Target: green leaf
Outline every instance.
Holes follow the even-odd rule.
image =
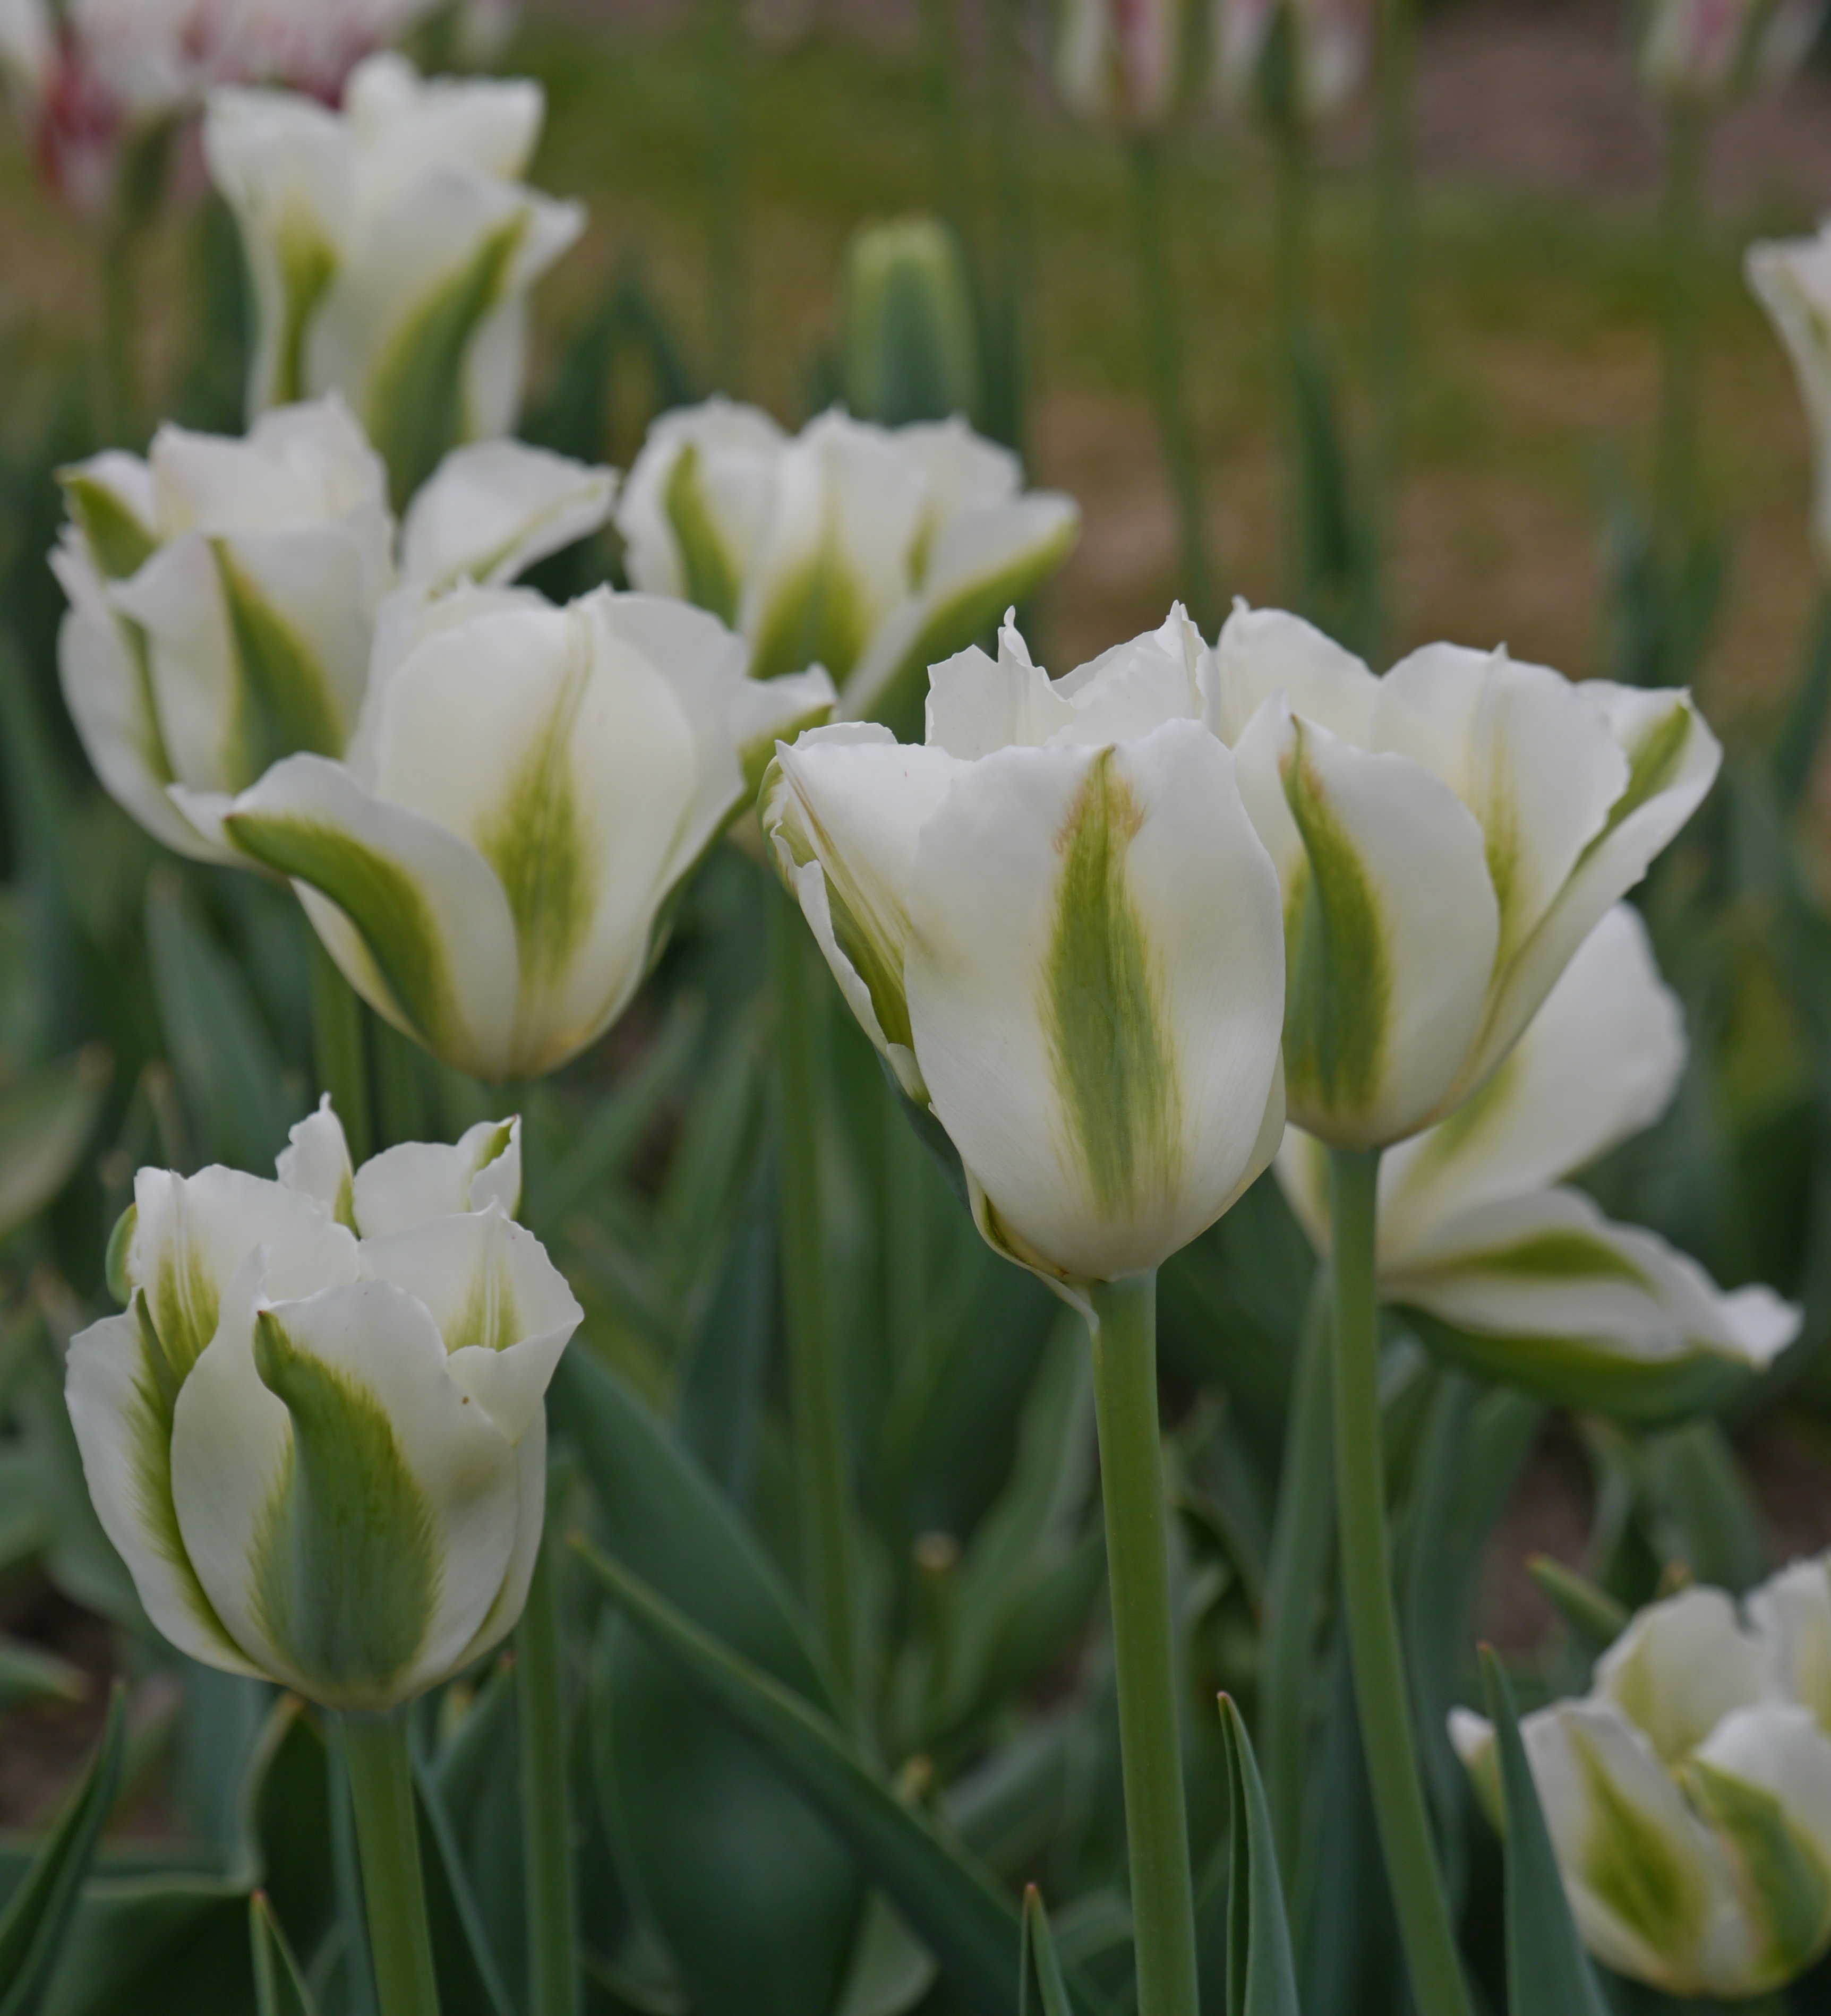
[[[514,2007],[496,1957],[489,1949],[478,1905],[470,1887],[452,1830],[431,1775],[416,1763],[414,1772],[416,1805],[428,1918],[435,1961],[442,2016],[512,2016]]]
[[[1790,815],[1799,808],[1814,771],[1828,713],[1831,713],[1831,596],[1822,600],[1794,697],[1775,735],[1770,759],[1772,773],[1785,812]]]
[[[1227,2016],[1299,2016],[1295,1971],[1269,1812],[1249,1737],[1233,1700],[1223,1694],[1220,1706],[1227,1774],[1231,1851],[1228,1884]]]
[[[250,1928],[255,1985],[257,2016],[317,2016],[317,2006],[264,1892],[256,1890],[250,1898]]]
[[[675,1666],[791,1775],[935,1954],[956,1997],[977,2016],[1011,2016],[1019,1944],[1018,1912],[986,1875],[946,1843],[925,1817],[906,1805],[867,1767],[834,1723],[754,1665],[724,1648],[636,1576],[580,1540],[580,1554],[632,1622]]]
[[[1577,1934],[1520,1734],[1512,1690],[1497,1655],[1484,1647],[1482,1660],[1489,1715],[1495,1730],[1505,1818],[1508,2008],[1510,2016],[1609,2016],[1609,2008]]]
[[[1536,1554],[1527,1560],[1527,1570],[1536,1586],[1591,1654],[1600,1654],[1621,1635],[1630,1621],[1630,1611],[1606,1590],[1552,1557]]]
[[[1655,1519],[1656,1538],[1666,1557],[1685,1561],[1697,1580],[1739,1593],[1761,1581],[1769,1571],[1768,1551],[1761,1518],[1724,1431],[1715,1420],[1704,1420],[1648,1441],[1642,1451],[1642,1482]]]
[[[98,1046],[90,1046],[33,1074],[0,1094],[0,1239],[22,1225],[58,1193],[68,1181],[93,1132],[112,1070],[107,1053]]]
[[[0,2016],[31,2016],[40,2009],[74,1914],[82,1882],[119,1790],[125,1744],[125,1690],[117,1683],[100,1744],[83,1782],[42,1842],[29,1871],[0,1917]]]
[[[9,1708],[24,1702],[53,1700],[81,1701],[88,1693],[88,1676],[69,1662],[32,1644],[0,1634],[0,1708]]]
[[[1033,1883],[1025,1887],[1022,1917],[1018,2016],[1073,2016],[1073,2011],[1038,1886]]]

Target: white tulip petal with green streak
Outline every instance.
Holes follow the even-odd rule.
[[[1811,427],[1815,448],[1814,531],[1822,555],[1831,556],[1831,227],[1822,227],[1816,238],[1755,243],[1745,255],[1749,284],[1771,319],[1790,356]]]
[[[1681,1763],[1732,1710],[1758,1703],[1769,1690],[1770,1662],[1759,1638],[1743,1627],[1733,1600],[1718,1588],[1690,1588],[1642,1611],[1596,1665],[1595,1694],[1615,1705],[1643,1733],[1661,1760],[1669,1766]]]
[[[941,750],[899,744],[888,729],[874,725],[837,724],[803,734],[793,746],[780,747],[762,791],[761,817],[783,879],[795,895],[849,1005],[910,1097],[925,1103],[927,1095],[914,1057],[904,977],[914,858],[923,825],[939,805],[962,766]]]
[[[402,1233],[430,1220],[460,1214],[485,1212],[495,1205],[512,1217],[519,1206],[522,1172],[519,1117],[500,1121],[487,1121],[474,1124],[455,1144],[402,1143],[369,1159],[355,1175],[352,1203],[355,1222],[366,1242]]]
[[[1380,682],[1362,661],[1307,621],[1284,611],[1254,608],[1238,599],[1202,671],[1205,721],[1227,745],[1235,747],[1265,701],[1282,693],[1292,712],[1322,725],[1342,740],[1364,747],[1370,743]]]
[[[599,528],[608,517],[615,496],[616,474],[525,444],[503,440],[478,442],[450,452],[408,506],[402,526],[401,569],[404,579],[438,590],[465,579],[487,585],[510,581],[534,562]]]
[[[325,1093],[315,1111],[289,1129],[289,1146],[276,1157],[276,1177],[281,1186],[313,1197],[336,1222],[355,1231],[354,1173],[345,1134],[333,1107],[330,1093]]]
[[[1261,707],[1238,747],[1242,797],[1281,873],[1289,970],[1285,1060],[1292,1120],[1339,1147],[1379,1146],[1415,1131],[1445,1096],[1482,1023],[1500,924],[1480,826],[1451,790],[1420,765],[1404,757],[1357,749],[1273,700]]]
[[[179,1395],[171,1445],[178,1521],[197,1576],[228,1629],[266,1669],[326,1706],[379,1710],[410,1697],[449,1672],[493,1607],[514,1549],[521,1492],[514,1449],[480,1405],[471,1403],[449,1373],[445,1345],[426,1307],[391,1282],[371,1280],[325,1288],[303,1300],[260,1305],[247,1326],[223,1327]]]
[[[541,87],[526,79],[421,77],[407,60],[391,52],[380,52],[355,66],[345,85],[344,115],[362,163],[365,199],[372,204],[387,201],[409,187],[428,167],[460,162],[496,178],[514,182],[526,173],[537,144],[545,110]]]
[[[1826,1734],[1831,1737],[1831,1559],[1822,1556],[1790,1564],[1748,1596],[1746,1607],[1751,1625],[1767,1648],[1782,1695],[1807,1707]]]
[[[963,769],[920,832],[910,887],[906,992],[914,1049],[932,1105],[982,1194],[982,1230],[1024,1263],[1075,1281],[1111,1279],[1157,1265],[1218,1217],[1270,1158],[1282,1121],[1278,1058],[1283,960],[1276,877],[1240,805],[1227,752],[1195,723],[1173,722],[1139,742],[1105,749],[1006,750]]]
[[[156,433],[148,456],[158,531],[168,540],[193,530],[212,535],[251,535],[340,522],[360,534],[373,552],[377,573],[386,571],[388,531],[385,470],[344,402],[334,394],[263,414],[243,437],[197,433],[168,423]]]
[[[351,983],[377,1011],[449,1061],[482,1075],[499,1075],[510,1050],[517,1009],[516,922],[497,875],[471,845],[425,816],[371,794],[343,765],[305,755],[280,762],[239,800],[225,824],[245,854],[294,880],[315,929]]]

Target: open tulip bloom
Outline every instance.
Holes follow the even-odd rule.
[[[404,58],[385,53],[367,59],[351,74],[339,113],[301,94],[227,88],[212,95],[204,121],[204,149],[214,181],[236,216],[254,286],[258,334],[248,394],[250,414],[333,390],[344,394],[383,452],[398,498],[410,494],[450,447],[507,434],[515,423],[521,392],[528,290],[583,229],[582,207],[546,198],[522,184],[544,117],[542,92],[528,80],[422,81]]]
[[[206,860],[245,861],[221,827],[229,803],[280,759],[300,752],[341,758],[357,730],[372,676],[377,629],[391,595],[405,595],[412,607],[467,579],[493,585],[604,524],[615,491],[613,473],[514,442],[492,441],[454,451],[413,499],[398,533],[387,508],[385,471],[344,405],[331,398],[265,414],[243,440],[160,428],[146,459],[110,451],[63,472],[70,516],[51,563],[70,603],[58,641],[62,689],[87,751],[106,790],[151,833],[177,851]]]
[[[1640,1612],[1596,1666],[1591,1693],[1527,1715],[1520,1730],[1575,1921],[1590,1951],[1610,1968],[1673,1995],[1740,2000],[1786,1985],[1831,1947],[1831,1556],[1795,1562],[1747,1596],[1743,1610],[1721,1589],[1692,1588]],[[1492,1811],[1497,1805],[1494,1732],[1485,1719],[1460,1709],[1451,1716],[1451,1738]]]
[[[175,1645],[208,1665],[271,1678],[328,1707],[378,1712],[412,1697],[478,1658],[512,1628],[524,1604],[545,1512],[545,1388],[582,1312],[538,1241],[512,1219],[521,1186],[517,1122],[485,1124],[450,1147],[414,1143],[391,1149],[353,1171],[329,1103],[296,1128],[276,1182],[214,1166],[188,1178],[151,1168],[139,1172],[119,1269],[129,1306],[72,1340],[67,1399],[92,1497],[153,1622]]]
[[[1749,284],[1767,311],[1792,359],[1813,437],[1815,470],[1813,529],[1822,560],[1831,564],[1831,221],[1825,222],[1815,238],[1756,243],[1746,254]]]
[[[635,588],[690,600],[715,613],[746,639],[752,675],[764,680],[820,664],[834,680],[847,716],[894,719],[917,706],[928,666],[984,631],[1007,605],[1030,594],[1065,558],[1078,530],[1078,507],[1060,493],[1024,491],[1018,460],[956,419],[888,429],[829,412],[791,437],[758,409],[719,399],[664,416],[654,426],[625,483],[615,517]]]
[[[1722,1293],[1692,1261],[1649,1232],[1613,1223],[1565,1179],[1656,1119],[1669,1104],[1684,1065],[1685,1042],[1678,1003],[1659,977],[1644,925],[1631,907],[1617,905],[1584,941],[1515,1048],[1484,1086],[1447,1120],[1387,1151],[1379,1172],[1378,1267],[1382,1298],[1409,1306],[1428,1340],[1482,1372],[1565,1404],[1658,1417],[1714,1402],[1752,1373],[1764,1369],[1799,1331],[1801,1312],[1760,1286]],[[1275,1164],[1285,1192],[1319,1251],[1329,1246],[1328,1168],[1321,1143],[1292,1128]]]

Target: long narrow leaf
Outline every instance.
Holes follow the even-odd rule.
[[[250,1898],[250,1925],[258,2016],[317,2016],[317,2007],[264,1892],[255,1891]]]
[[[1496,1654],[1483,1647],[1482,1658],[1489,1714],[1495,1730],[1505,1817],[1507,1970],[1509,2016],[1609,2016],[1609,2010],[1574,1924],[1520,1733],[1512,1690]]]
[[[1019,1997],[1019,2016],[1074,2016],[1046,1912],[1036,1885],[1026,1885],[1022,1918]]]
[[[82,1784],[46,1838],[0,1922],[0,2016],[29,2016],[40,2004],[59,1954],[99,1837],[119,1790],[125,1741],[124,1690],[117,1684],[100,1744]]]
[[[932,1951],[959,2000],[978,2016],[1012,2016],[1020,1941],[1018,1911],[986,1874],[945,1842],[925,1819],[899,1801],[861,1762],[838,1727],[797,1695],[716,1642],[621,1564],[576,1538],[578,1552],[636,1627],[712,1701],[763,1747],[825,1817]]]
[[[1231,1823],[1231,1863],[1229,1873],[1227,2016],[1299,2016],[1295,1969],[1267,1804],[1250,1740],[1234,1702],[1224,1694],[1220,1703],[1227,1762]]]

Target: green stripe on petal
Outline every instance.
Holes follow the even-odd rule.
[[[424,1641],[437,1605],[441,1572],[431,1505],[407,1464],[391,1423],[368,1388],[292,1343],[277,1314],[264,1309],[256,1317],[254,1357],[261,1380],[288,1408],[293,1435],[286,1467],[261,1520],[251,1553],[254,1604],[263,1631],[300,1675],[334,1694],[383,1694],[411,1663]]]
[[[1044,1025],[1049,1034],[1054,1078],[1095,1197],[1102,1210],[1117,1217],[1173,1187],[1180,1159],[1180,1110],[1174,1053],[1163,1031],[1152,955],[1127,891],[1125,855],[1142,819],[1108,748],[1097,755],[1056,844],[1064,856],[1045,977]]]
[[[237,788],[252,783],[283,756],[303,752],[336,758],[342,753],[345,732],[322,668],[308,646],[237,565],[225,541],[211,542],[225,599],[240,674],[229,777]]]
[[[663,503],[682,561],[686,599],[716,615],[729,627],[735,628],[741,589],[737,567],[724,546],[707,507],[700,479],[701,457],[697,444],[690,441],[683,446],[670,473]]]
[[[1306,867],[1293,880],[1285,909],[1288,984],[1284,1053],[1292,1107],[1347,1112],[1372,1106],[1382,1087],[1392,986],[1386,933],[1373,885],[1348,834],[1332,812],[1305,758],[1303,724],[1295,723],[1295,747],[1284,777],[1286,798],[1305,847]]]
[[[1689,1951],[1699,1936],[1709,1900],[1695,1874],[1661,1829],[1619,1791],[1608,1770],[1582,1733],[1573,1729],[1570,1733],[1570,1748],[1583,1781],[1584,1800],[1588,1827],[1578,1874],[1601,1902],[1656,1953],[1674,1957]]]
[[[389,468],[392,494],[397,509],[423,485],[446,452],[467,437],[463,379],[469,345],[481,322],[499,302],[529,218],[524,211],[508,220],[485,239],[467,267],[446,282],[413,314],[393,338],[374,370],[367,399],[368,431]]]
[[[281,874],[305,882],[338,905],[355,925],[402,1016],[435,1052],[456,1042],[460,1035],[447,959],[431,909],[424,893],[402,866],[365,847],[342,830],[320,823],[238,811],[225,823],[243,851]]]
[[[569,679],[543,733],[528,749],[495,817],[478,829],[478,849],[495,869],[503,885],[514,923],[524,993],[546,992],[560,979],[590,927],[598,898],[588,824],[575,797],[570,751],[574,722],[586,689],[583,679]]]
[[[293,404],[306,396],[303,351],[312,315],[333,275],[336,255],[316,232],[294,219],[283,223],[272,240],[283,303],[283,322],[278,340],[274,379],[266,403],[276,407]]]
[[[780,585],[770,598],[753,646],[751,672],[754,678],[768,679],[822,665],[841,686],[864,649],[869,625],[856,582],[843,564],[830,538],[813,560]]]
[[[1684,1773],[1686,1788],[1703,1813],[1732,1843],[1754,1903],[1753,1923],[1766,1942],[1768,1977],[1777,1983],[1800,1972],[1822,1949],[1831,1920],[1831,1873],[1815,1848],[1790,1823],[1779,1800],[1766,1790],[1725,1773],[1699,1759]]]
[[[135,574],[156,549],[159,542],[153,532],[110,488],[77,470],[68,470],[59,477],[66,499],[103,575],[110,581],[125,580]]]
[[[1460,1269],[1538,1280],[1618,1280],[1656,1296],[1659,1287],[1614,1247],[1574,1231],[1548,1231],[1510,1246],[1458,1257]]]
[[[1588,860],[1632,814],[1675,783],[1681,770],[1692,733],[1692,712],[1682,696],[1676,696],[1668,711],[1644,730],[1629,751],[1630,772],[1627,785],[1610,809],[1605,827],[1587,846],[1582,859]]]

